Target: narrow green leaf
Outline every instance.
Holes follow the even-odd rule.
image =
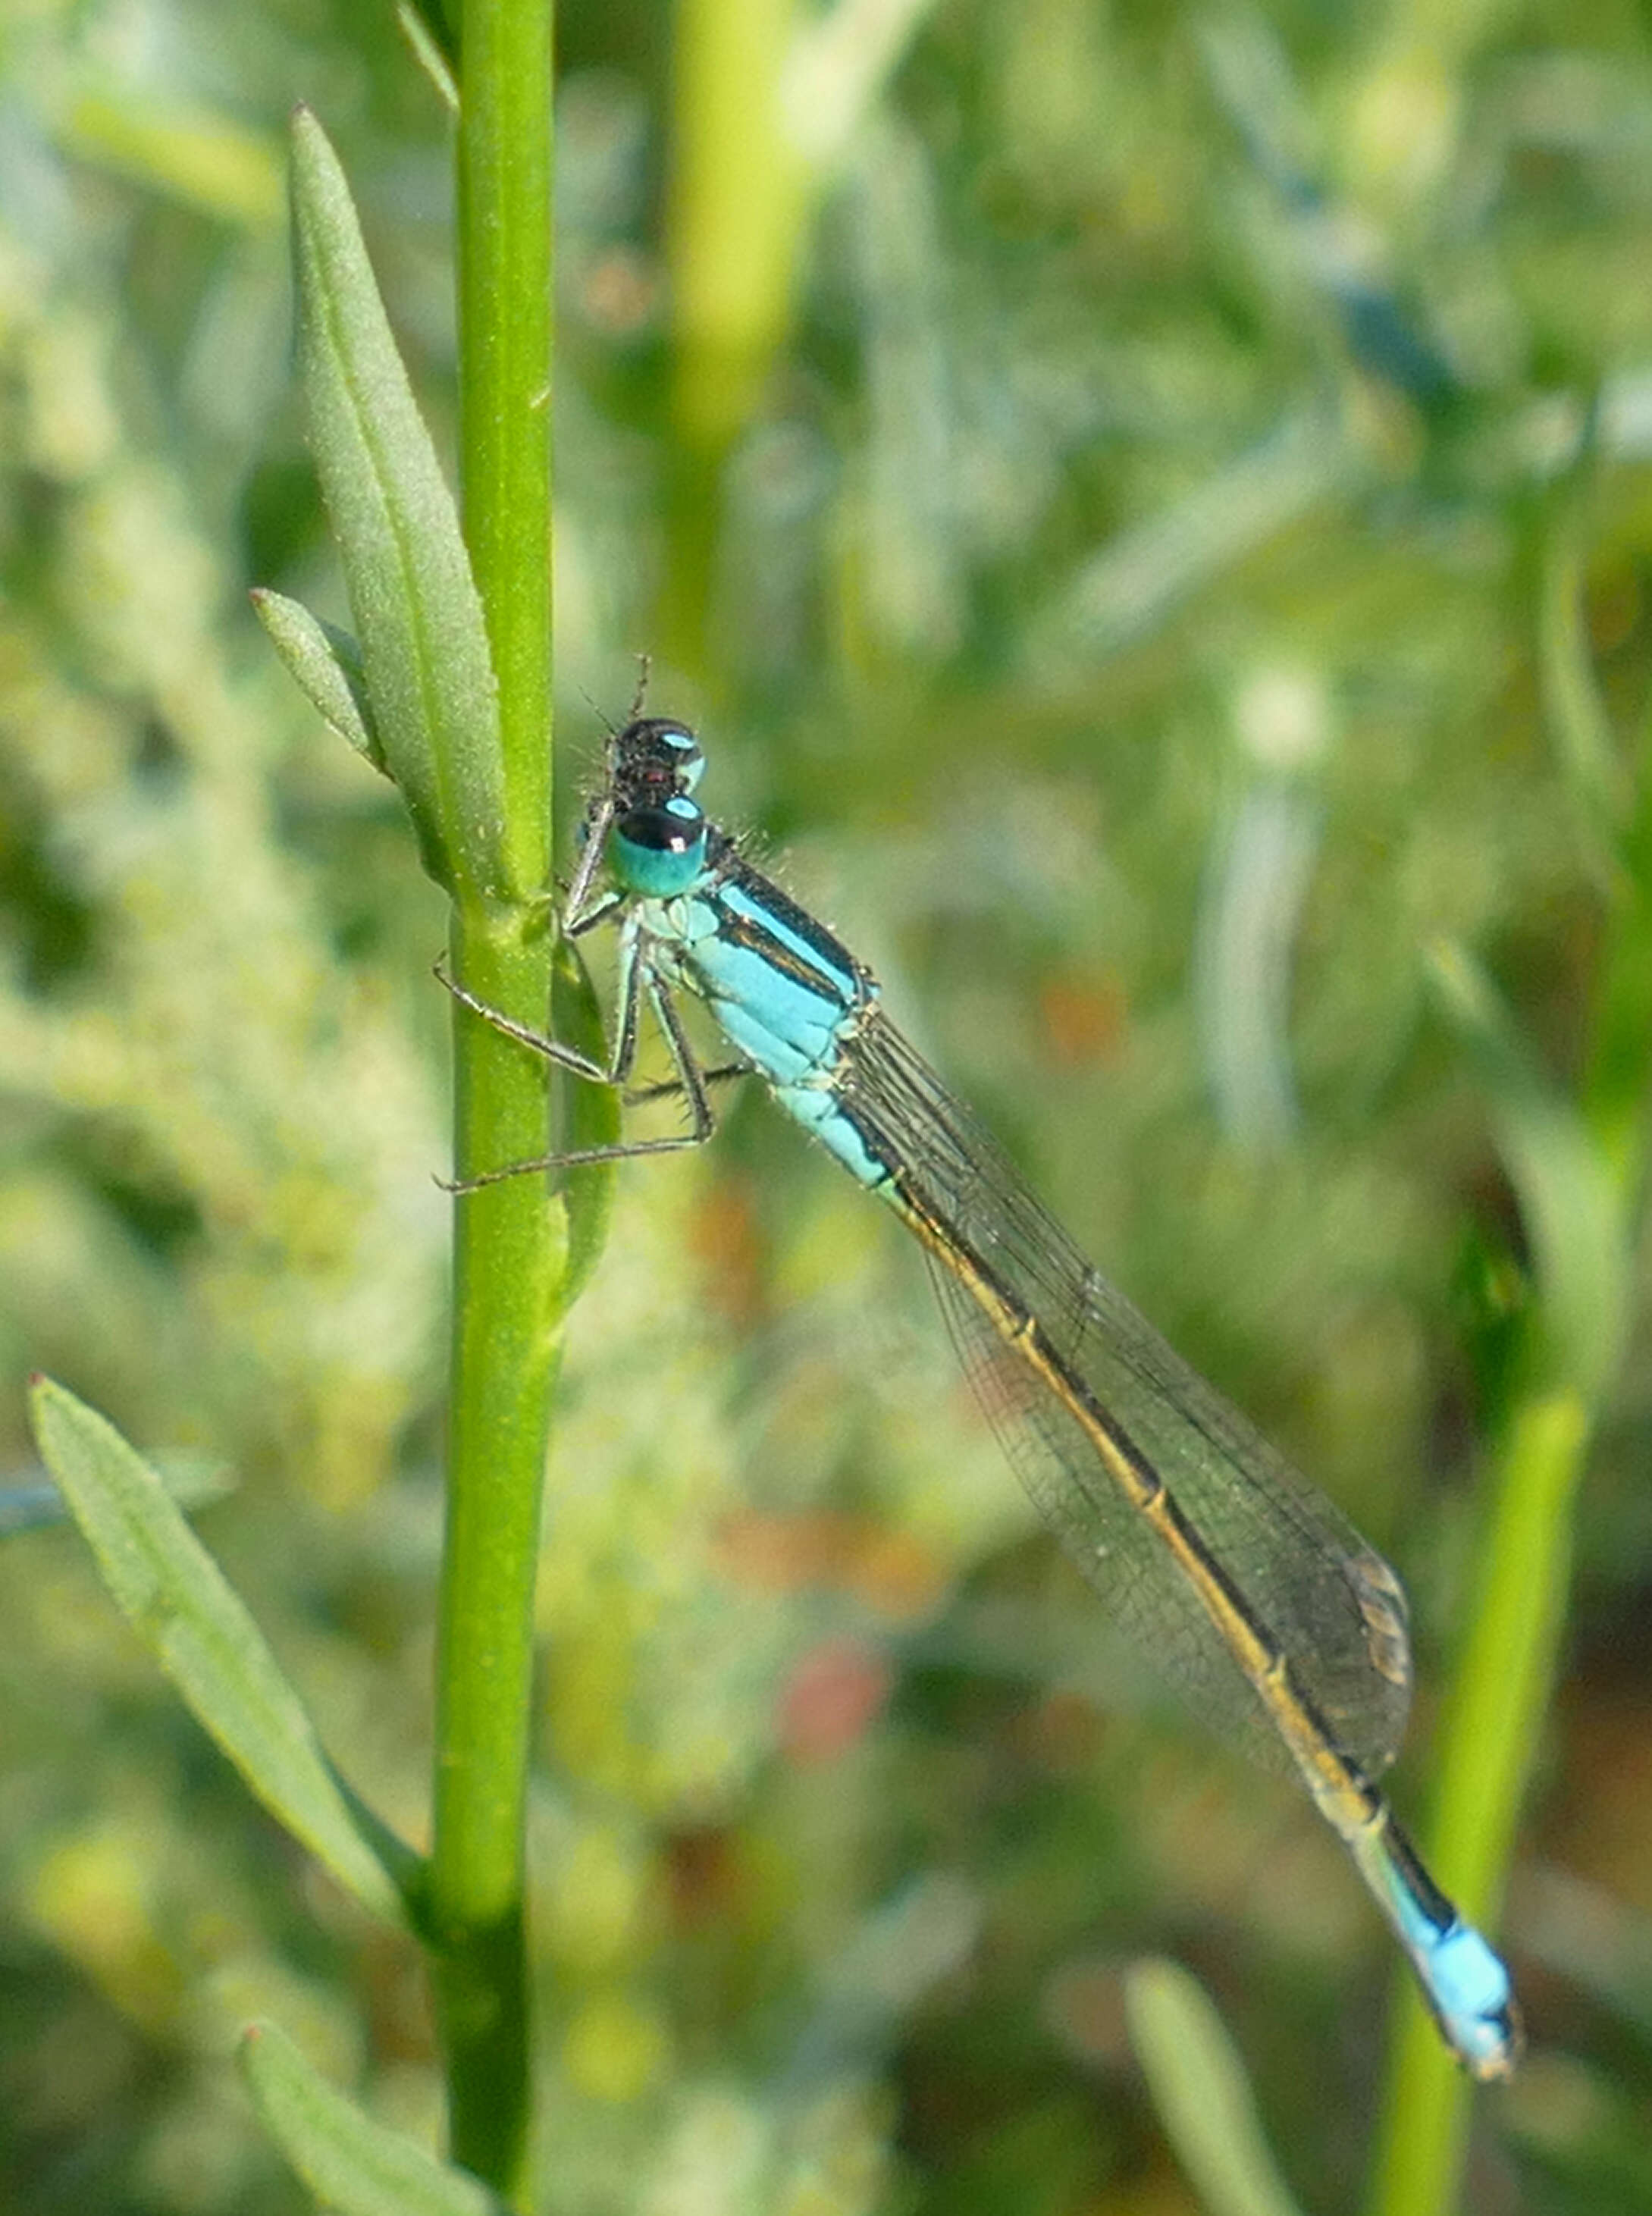
[[[459,26],[460,0],[451,0],[451,4],[443,4],[443,0],[398,0],[398,13],[416,20],[422,35],[430,43],[457,83],[459,74]]]
[[[459,89],[448,56],[438,40],[428,21],[409,0],[400,0],[397,10],[398,23],[414,55],[449,112],[457,117],[459,111]]]
[[[62,1491],[37,1464],[0,1488],[0,1539],[70,1520],[70,1511]],[[199,1456],[176,1455],[156,1458],[151,1465],[170,1496],[182,1509],[192,1511],[216,1501],[234,1489],[236,1480],[231,1472],[219,1460]]]
[[[1167,2136],[1209,2216],[1299,2216],[1297,2204],[1279,2172],[1263,2135],[1242,2061],[1212,2003],[1189,1972],[1165,1959],[1150,1959],[1135,1965],[1125,1977],[1126,2014],[1131,2037]]]
[[[235,1765],[253,1793],[365,1907],[384,1918],[406,1922],[404,1895],[416,1877],[417,1861],[359,1801],[333,1769],[307,1714],[243,1604],[170,1499],[161,1479],[110,1425],[61,1386],[42,1377],[30,1388],[31,1413],[36,1443],[96,1556],[111,1595],[206,1731]]]
[[[373,2121],[316,2073],[291,2040],[274,2024],[262,2022],[250,2027],[238,2050],[242,2070],[264,2124],[300,2177],[325,2207],[346,2216],[508,2216],[504,2204],[472,2175],[442,2164],[416,2144]]]
[[[1597,391],[1586,410],[1574,452],[1550,486],[1538,520],[1541,588],[1536,646],[1544,718],[1578,825],[1581,860],[1608,896],[1622,892],[1620,840],[1634,797],[1632,774],[1620,750],[1597,669],[1587,614],[1589,553],[1597,532],[1596,510],[1603,465],[1601,396]]]
[[[249,594],[259,619],[292,676],[329,725],[381,773],[391,774],[374,726],[360,648],[353,637],[317,618],[299,603],[271,589],[258,588]]]
[[[1544,1308],[1540,1321],[1544,1353],[1553,1382],[1568,1385],[1592,1400],[1617,1365],[1627,1320],[1629,1264],[1612,1165],[1581,1116],[1538,1068],[1483,970],[1458,945],[1441,945],[1430,951],[1430,970],[1439,1000],[1474,1061],[1487,1094],[1500,1151],[1518,1196],[1534,1254]]]
[[[451,496],[415,401],[379,298],[343,175],[324,132],[305,109],[293,118],[293,190],[299,310],[299,357],[313,450],[345,573],[375,731],[386,767],[404,792],[428,871],[457,897],[503,902],[536,890],[511,885],[503,855],[503,783],[496,689],[483,614]]]

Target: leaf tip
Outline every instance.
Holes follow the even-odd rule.
[[[320,165],[336,165],[336,160],[330,141],[315,111],[305,103],[300,102],[291,110],[290,130],[295,164],[305,169]]]

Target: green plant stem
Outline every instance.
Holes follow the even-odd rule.
[[[440,1609],[434,1841],[427,1905],[449,2091],[453,2157],[521,2206],[528,2174],[529,2029],[523,1900],[535,1568],[556,1351],[554,1323],[566,1253],[564,1220],[538,1179],[521,1178],[456,1201],[447,1517]],[[472,0],[464,8],[458,165],[461,427],[465,529],[498,680],[507,809],[507,876],[520,904],[490,914],[454,912],[451,952],[455,975],[487,1003],[542,1025],[549,1003],[551,943],[536,896],[548,881],[550,806],[551,0]],[[543,1154],[548,1142],[545,1073],[497,1033],[454,1011],[455,1156],[462,1172]]]
[[[656,619],[655,649],[672,665],[693,670],[705,667],[709,585],[714,574],[722,458],[753,415],[790,322],[808,205],[806,171],[786,136],[780,109],[782,70],[798,15],[796,0],[676,0],[673,12],[671,182],[666,219],[673,336],[671,470],[667,489],[670,557]]]
[[[1574,605],[1582,594],[1582,563],[1571,558],[1546,603],[1546,680],[1559,729],[1557,748],[1581,819],[1613,847],[1605,875],[1609,907],[1574,1117],[1577,1138],[1593,1153],[1607,1231],[1587,1270],[1606,1304],[1592,1332],[1568,1331],[1556,1311],[1563,1274],[1556,1271],[1527,1320],[1526,1381],[1507,1413],[1492,1480],[1492,1520],[1482,1589],[1443,1742],[1432,1842],[1440,1881],[1471,1917],[1489,1918],[1497,1905],[1513,1843],[1519,1802],[1551,1688],[1572,1556],[1571,1531],[1576,1492],[1625,1332],[1628,1267],[1645,1185],[1652,1057],[1652,726],[1643,734],[1632,784],[1605,754],[1604,723]],[[1408,1993],[1393,2051],[1375,2170],[1374,2216],[1445,2216],[1457,2207],[1473,2094],[1446,2056],[1420,2003]]]
[[[1439,1792],[1430,1828],[1433,1865],[1442,1885],[1472,1921],[1495,1922],[1531,1757],[1549,1696],[1569,1573],[1572,1509],[1591,1434],[1590,1412],[1581,1394],[1564,1391],[1526,1395],[1515,1406],[1492,1479],[1493,1518],[1479,1600],[1440,1746]],[[1445,2216],[1456,2207],[1474,2090],[1448,2054],[1421,2000],[1408,1981],[1392,2055],[1373,2201],[1375,2216]]]
[[[668,227],[675,348],[674,399],[677,430],[690,444],[716,453],[743,427],[789,323],[807,204],[807,170],[786,134],[780,109],[781,73],[798,14],[796,0],[676,0],[674,27],[673,174]]]
[[[499,688],[507,798],[506,846],[518,886],[532,897],[546,886],[550,813],[551,661],[552,179],[552,0],[468,0],[464,9],[462,106],[457,179],[461,464],[464,530],[483,604]]]

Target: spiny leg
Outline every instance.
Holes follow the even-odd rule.
[[[496,1030],[575,1074],[592,1082],[611,1085],[620,1081],[613,1073],[591,1058],[520,1023],[472,994],[452,976],[440,960],[433,967],[433,974],[454,999]]]
[[[628,1108],[648,1105],[660,1100],[682,1097],[685,1089],[678,1080],[656,1082],[626,1091],[623,1097],[624,1104]],[[745,1062],[733,1062],[699,1072],[701,1082],[706,1088],[755,1074],[752,1065]]]
[[[635,1061],[640,988],[646,988],[677,1072],[676,1080],[643,1092],[642,1098],[681,1096],[687,1101],[693,1128],[687,1134],[563,1152],[509,1165],[463,1179],[436,1179],[442,1189],[459,1195],[521,1175],[687,1150],[706,1143],[716,1127],[706,1090],[709,1077],[699,1068],[667,987],[647,969],[645,957],[633,945],[623,954],[619,1016],[613,1054],[608,1068],[503,1014],[459,987],[439,964],[435,974],[461,1003],[508,1037],[589,1081],[622,1086]],[[717,1078],[743,1072],[721,1069],[711,1075]]]

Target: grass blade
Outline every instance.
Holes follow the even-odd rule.
[[[342,169],[318,122],[302,108],[293,121],[293,192],[299,302],[299,353],[311,442],[348,586],[376,737],[414,818],[427,871],[457,896],[494,901],[538,888],[513,886],[507,865],[497,692],[481,606],[452,498],[415,400],[382,305]]]
[[[250,1614],[185,1521],[158,1475],[106,1420],[57,1383],[40,1377],[30,1390],[36,1443],[94,1553],[110,1594],[194,1714],[262,1802],[366,1908],[385,1919],[406,1922],[405,1892],[417,1862],[360,1803],[334,1770],[299,1697],[287,1680]]]
[[[242,2070],[264,2124],[294,2169],[324,2205],[344,2216],[504,2216],[505,2206],[477,2179],[436,2160],[422,2148],[373,2121],[316,2073],[291,2040],[274,2025],[265,2022],[250,2027],[239,2052]]]
[[[1208,2216],[1299,2216],[1298,2207],[1278,2171],[1262,2133],[1243,2065],[1215,2008],[1197,1980],[1175,1963],[1156,1958],[1135,1965],[1125,1980],[1126,2010],[1131,2036],[1166,2133]]]

